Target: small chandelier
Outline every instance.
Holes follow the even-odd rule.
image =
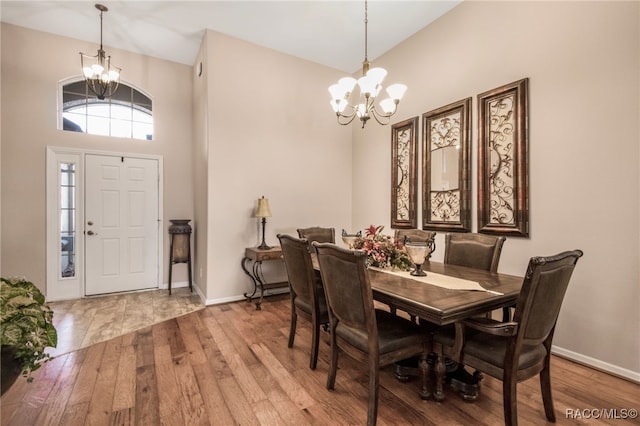
[[[107,56],[103,49],[102,40],[102,27],[103,13],[108,11],[107,7],[101,4],[95,4],[95,6],[100,12],[100,47],[96,56],[90,56],[80,52],[82,69],[88,88],[101,100],[111,97],[116,91],[118,87],[121,69],[112,65],[110,61],[110,56]]]
[[[342,125],[349,125],[357,116],[362,122],[362,129],[368,120],[373,116],[378,123],[382,125],[388,124],[392,115],[396,112],[399,103],[407,88],[405,84],[391,84],[386,90],[389,97],[379,102],[380,111],[375,104],[376,99],[382,88],[382,83],[387,73],[385,69],[377,67],[370,69],[367,54],[367,42],[368,10],[367,1],[365,0],[365,56],[362,67],[362,77],[357,80],[351,77],[345,77],[339,80],[337,84],[330,85],[329,89],[332,99],[330,103],[337,117],[338,123]],[[360,92],[359,103],[355,105],[349,102],[351,94],[357,82]]]

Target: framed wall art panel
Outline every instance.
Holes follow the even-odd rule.
[[[418,125],[418,116],[392,125],[391,139],[392,151],[392,160],[391,167],[392,171],[391,194],[391,228],[417,228],[417,171],[417,153],[416,149]]]
[[[423,185],[422,207],[423,211],[422,220],[424,229],[467,232],[471,230],[470,209],[470,121],[471,98],[467,98],[423,114],[423,163],[422,167]]]
[[[528,77],[478,95],[478,132],[479,136],[478,157],[478,231],[482,233],[527,237],[529,233],[528,143]]]

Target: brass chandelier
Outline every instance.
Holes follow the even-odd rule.
[[[357,116],[362,122],[362,129],[372,116],[381,126],[388,124],[392,115],[397,111],[397,107],[407,88],[404,84],[393,84],[386,88],[386,92],[389,97],[383,100],[376,106],[375,102],[382,89],[382,83],[387,73],[386,69],[378,67],[370,69],[367,55],[368,33],[368,6],[365,0],[365,55],[362,67],[362,77],[357,80],[351,77],[343,77],[335,84],[331,85],[329,89],[332,99],[330,103],[337,117],[338,123],[342,125],[349,125]],[[360,94],[355,100],[357,104],[350,103],[352,92],[357,83]]]
[[[117,90],[119,83],[121,69],[112,65],[110,56],[107,56],[103,48],[102,39],[102,29],[103,13],[108,11],[107,7],[101,4],[95,4],[95,6],[100,12],[100,46],[96,56],[91,56],[80,52],[81,58],[81,66],[88,88],[101,100],[111,97]]]

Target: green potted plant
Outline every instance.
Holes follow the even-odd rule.
[[[32,373],[52,357],[44,351],[46,347],[57,347],[57,333],[52,321],[53,312],[45,302],[45,297],[35,285],[24,278],[0,278],[0,339],[2,370],[2,394],[14,383],[20,373],[30,382],[33,380]]]

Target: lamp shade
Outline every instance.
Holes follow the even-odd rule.
[[[382,109],[384,113],[389,114],[393,113],[395,111],[396,107],[396,103],[390,98],[388,98],[380,102],[380,106]]]
[[[343,77],[338,81],[338,85],[340,86],[344,93],[344,94],[348,94],[351,93],[356,84],[356,79],[352,77]]]
[[[368,78],[370,78],[372,82],[375,86],[382,84],[382,82],[386,76],[387,72],[384,68],[376,67],[377,68],[372,68],[368,70],[366,74]]]
[[[397,84],[390,85],[386,90],[391,99],[396,100],[401,100],[404,95],[407,89],[407,86],[403,84],[395,83]]]
[[[330,101],[330,102],[334,112],[343,112],[347,105],[347,101],[343,99],[334,99]]]
[[[366,96],[371,96],[375,97],[376,83],[373,78],[368,75],[366,75],[356,80],[362,94]]]
[[[262,198],[258,199],[258,205],[255,213],[255,217],[260,218],[262,218],[271,217],[271,213],[268,199],[264,198],[264,195]]]

